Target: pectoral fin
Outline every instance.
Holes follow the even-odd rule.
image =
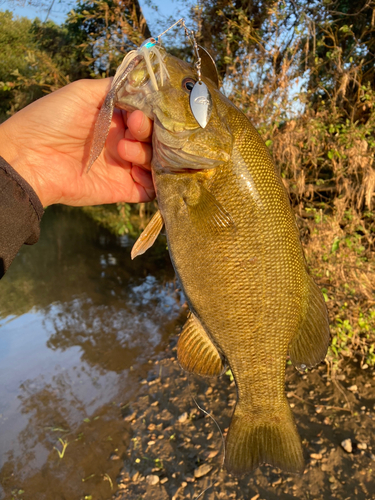
[[[197,318],[192,313],[185,324],[178,341],[177,350],[178,358],[179,362],[184,369],[190,372],[203,376],[213,377],[221,375],[226,368],[219,353]]]
[[[157,237],[161,231],[163,227],[163,220],[160,211],[158,210],[151,219],[147,226],[138,239],[134,245],[131,252],[131,258],[133,259],[139,255],[141,255],[147,251],[154,243]]]
[[[314,366],[325,358],[330,338],[327,309],[325,303],[323,295],[314,281],[310,278],[308,303],[306,311],[298,332],[291,342],[289,349],[290,358],[295,367],[300,370]]]
[[[215,233],[219,233],[228,228],[234,228],[234,223],[231,216],[228,212],[213,195],[203,186],[199,186],[200,193],[197,201],[186,198],[185,202],[188,208],[189,214],[193,224],[197,229],[198,231],[210,234]]]

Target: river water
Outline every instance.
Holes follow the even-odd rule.
[[[118,238],[98,226],[78,209],[52,207],[44,214],[40,240],[36,245],[23,247],[0,284],[0,498],[51,500],[108,499],[116,489],[115,483],[130,437],[128,425],[121,416],[129,401],[135,396],[154,356],[167,345],[169,335],[175,333],[181,323],[181,299],[175,284],[173,271],[165,244],[161,243],[133,261],[129,258],[133,241],[126,236]]]

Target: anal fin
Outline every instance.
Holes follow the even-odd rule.
[[[328,315],[323,295],[314,281],[310,278],[308,303],[306,311],[298,332],[290,343],[289,352],[291,360],[295,367],[300,370],[314,366],[324,359],[327,351],[330,339]]]
[[[133,259],[139,255],[141,255],[147,251],[154,243],[157,237],[161,231],[163,227],[163,220],[160,211],[158,210],[151,219],[147,226],[137,240],[132,249],[131,254],[131,258]]]
[[[179,362],[184,369],[190,372],[203,376],[212,377],[219,376],[225,371],[225,366],[221,357],[218,351],[210,339],[197,318],[191,312],[178,340],[177,353]]]

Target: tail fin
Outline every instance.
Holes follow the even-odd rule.
[[[225,465],[228,471],[237,476],[248,473],[253,469],[263,464],[268,464],[279,468],[286,472],[302,473],[304,469],[304,463],[301,443],[292,414],[287,403],[278,415],[267,415],[266,411],[262,415],[243,412],[237,404],[229,430],[226,442],[226,452]]]

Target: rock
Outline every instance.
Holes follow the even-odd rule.
[[[355,393],[353,392],[358,392],[358,388],[357,385],[353,385],[347,388],[347,389],[352,392]]]
[[[367,444],[365,443],[358,443],[357,446],[358,449],[361,450],[366,450],[367,448]]]
[[[112,455],[111,453],[110,460],[115,461],[120,459],[120,457],[115,453],[113,453]]]
[[[124,421],[128,422],[132,422],[136,417],[136,412],[133,412],[133,413],[129,415],[124,418]]]
[[[159,476],[155,475],[148,475],[147,477],[146,475],[146,480],[147,484],[153,486],[159,483],[160,479],[159,480]]]
[[[323,458],[321,453],[312,453],[311,452],[310,457],[313,459],[317,460],[321,460]]]
[[[317,406],[315,410],[317,414],[318,412],[318,414],[320,413],[324,410],[323,409],[321,406]]]
[[[205,394],[208,396],[208,395],[212,394],[213,390],[212,387],[208,387],[208,389],[207,389]]]
[[[212,466],[207,464],[204,464],[194,470],[194,477],[196,478],[200,478],[206,475],[211,471],[213,467]]]
[[[170,413],[167,409],[163,409],[162,412],[157,415],[157,417],[159,420],[166,421],[173,421],[173,417],[172,413]]]
[[[315,444],[319,445],[323,444],[324,441],[323,440],[320,436],[319,438],[315,439],[312,440],[312,443]]]
[[[366,362],[365,364],[363,364],[361,368],[362,370],[366,370],[369,366]]]
[[[219,450],[213,450],[212,452],[211,450],[208,456],[208,460],[209,459],[213,458],[217,456],[219,452]]]
[[[185,423],[188,418],[188,414],[189,413],[185,412],[178,417],[178,421],[181,423]]]
[[[164,483],[168,482],[168,477],[165,477],[161,479],[160,482],[162,484],[166,484]]]
[[[352,442],[350,438],[343,440],[341,443],[342,448],[348,453],[352,453],[353,448],[352,446]]]
[[[137,482],[138,479],[140,475],[141,474],[137,471],[132,477],[132,481],[135,482]]]

